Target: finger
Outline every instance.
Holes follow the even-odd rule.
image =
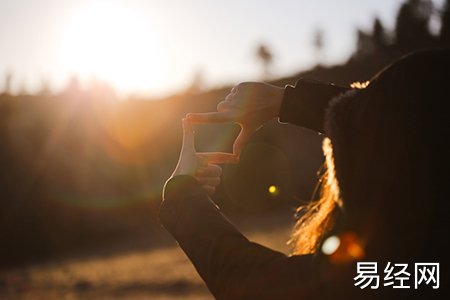
[[[215,187],[207,185],[202,185],[203,190],[209,195],[211,195],[215,193]]]
[[[182,119],[183,131],[183,150],[181,151],[189,150],[187,149],[192,150],[192,148],[195,152],[194,134],[194,131],[193,126],[186,118]]]
[[[209,164],[209,165],[197,169],[196,175],[206,177],[218,177],[222,175],[222,168],[218,165],[213,164]]]
[[[218,177],[199,177],[197,176],[195,177],[198,183],[198,184],[203,185],[207,185],[215,187],[219,185],[220,183],[220,178]]]
[[[211,164],[230,163],[238,163],[239,159],[234,154],[218,152],[214,152],[212,153],[198,153],[197,156],[202,158],[200,159]]]
[[[233,147],[233,154],[237,157],[239,157],[245,145],[248,141],[254,132],[254,131],[247,130],[243,128],[236,139],[234,144]]]
[[[232,123],[232,119],[228,114],[221,112],[210,112],[208,113],[190,113],[186,116],[189,122],[196,123]]]

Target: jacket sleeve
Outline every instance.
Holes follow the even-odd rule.
[[[172,234],[191,261],[213,295],[218,299],[322,299],[319,276],[319,261],[316,256],[310,255],[294,256],[290,257],[250,241],[240,233],[222,213],[196,182],[195,178],[185,175],[172,178],[165,185],[163,200],[160,209],[160,220],[164,227]]]
[[[296,83],[295,87],[288,85],[286,86],[279,117],[280,122],[288,123],[301,126],[310,129],[323,133],[324,131],[323,127],[325,111],[330,100],[339,95],[351,89],[350,88],[324,83],[309,79],[301,79]]]

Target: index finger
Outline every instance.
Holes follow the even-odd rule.
[[[239,157],[241,153],[241,152],[245,145],[250,139],[254,132],[255,131],[247,130],[246,131],[246,127],[242,127],[241,131],[236,139],[234,144],[233,147],[233,154],[237,157]]]
[[[204,163],[214,164],[229,163],[237,163],[239,162],[239,158],[233,154],[229,153],[217,152],[211,152],[209,153],[197,153],[197,157],[201,159]]]
[[[187,114],[186,118],[187,118],[189,122],[196,123],[205,123],[203,124],[210,123],[233,123],[233,121],[231,117],[227,114],[222,112],[209,112],[207,113],[191,113]]]

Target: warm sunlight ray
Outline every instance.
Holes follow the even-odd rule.
[[[164,57],[161,45],[157,44],[149,22],[135,12],[125,7],[109,2],[98,2],[86,7],[75,16],[65,34],[61,54],[61,63],[68,71],[76,73],[83,77],[94,76],[109,82],[120,91],[146,91],[161,84],[164,68]]]

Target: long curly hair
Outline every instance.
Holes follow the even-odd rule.
[[[316,251],[322,240],[322,237],[326,235],[333,226],[336,218],[342,205],[342,202],[339,197],[339,185],[335,175],[333,151],[332,145],[329,138],[325,138],[322,145],[325,158],[325,171],[320,180],[317,187],[321,186],[320,200],[312,202],[305,206],[301,206],[297,211],[297,216],[300,216],[293,229],[292,237],[288,243],[293,244],[294,248],[293,254],[298,255],[312,253]]]
[[[300,217],[296,223],[290,242],[294,247],[294,255],[313,253],[318,249],[324,237],[333,227],[339,214],[345,209],[345,230],[355,231],[368,246],[367,259],[387,258],[405,261],[443,259],[444,247],[428,247],[427,245],[442,245],[442,237],[449,234],[449,218],[444,216],[450,208],[448,198],[450,194],[448,182],[450,165],[447,143],[449,134],[450,90],[448,83],[450,76],[450,50],[419,51],[407,56],[383,70],[372,79],[369,85],[363,84],[331,101],[325,117],[325,130],[327,137],[323,142],[326,170],[320,181],[321,187],[320,200],[300,208],[297,213]]]

